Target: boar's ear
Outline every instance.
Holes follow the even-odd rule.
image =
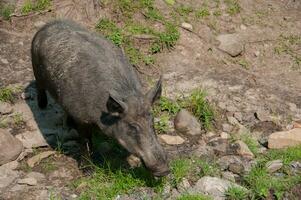
[[[106,104],[108,111],[113,115],[119,116],[127,111],[127,107],[126,103],[125,103],[122,101],[115,95],[111,93],[110,92],[109,97]]]
[[[161,75],[155,86],[146,94],[146,97],[151,104],[152,104],[157,100],[160,98],[162,91],[162,75]]]

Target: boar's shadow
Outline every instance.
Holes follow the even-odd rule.
[[[48,93],[48,104],[45,109],[41,109],[38,107],[35,81],[32,81],[25,89],[25,93],[30,94],[30,98],[25,101],[33,113],[34,119],[37,124],[39,131],[51,148],[76,159],[79,164],[80,162],[78,155],[80,151],[80,145],[78,141],[80,139],[75,128],[66,123],[66,115],[62,108],[54,100]],[[126,157],[130,154],[112,138],[106,136],[96,127],[92,127],[92,133],[93,153],[90,158],[86,158],[92,163],[92,169],[99,167],[109,170],[109,171],[119,173],[121,169],[123,172],[131,174],[135,178],[145,181],[146,185],[154,186],[161,181],[155,180],[149,171],[142,166],[134,169],[131,169],[126,161]]]

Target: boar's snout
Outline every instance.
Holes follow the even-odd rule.
[[[168,164],[163,164],[165,165],[156,165],[156,166],[151,168],[150,166],[149,168],[154,176],[156,177],[160,177],[167,176],[170,172],[170,170]]]
[[[155,148],[151,149],[152,150],[147,152],[150,153],[145,155],[145,154],[141,156],[144,163],[147,168],[151,171],[154,176],[159,177],[165,176],[169,174],[170,172],[169,166],[166,153],[163,149],[158,143],[156,146],[155,144]]]

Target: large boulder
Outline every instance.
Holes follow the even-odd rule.
[[[174,121],[175,129],[180,133],[187,135],[197,135],[201,134],[201,126],[198,120],[191,114],[186,110],[184,109],[182,109],[176,116]]]
[[[0,165],[2,165],[11,161],[15,160],[20,154],[22,152],[23,146],[21,142],[9,133],[7,129],[0,129]]]
[[[234,183],[227,180],[222,179],[215,177],[205,176],[198,180],[194,187],[192,188],[191,193],[198,194],[204,194],[212,196],[214,200],[226,200],[225,193],[228,189],[232,187],[237,187],[246,190],[246,189],[239,185]]]
[[[295,146],[300,145],[301,145],[301,128],[294,128],[294,129],[287,131],[276,132],[269,135],[268,140],[268,148],[274,149],[278,149]]]

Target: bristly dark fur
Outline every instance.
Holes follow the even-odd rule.
[[[41,109],[47,107],[47,96],[45,91],[48,91],[51,95],[63,108],[67,113],[76,123],[96,125],[108,135],[117,139],[119,143],[123,146],[130,152],[140,156],[155,175],[161,176],[167,174],[168,168],[165,152],[158,142],[154,131],[153,122],[153,118],[150,113],[151,107],[154,101],[160,97],[162,89],[162,79],[159,80],[155,87],[146,94],[143,91],[139,78],[123,52],[102,36],[88,31],[73,22],[60,20],[56,20],[47,24],[39,30],[33,38],[31,52],[33,69],[36,81],[38,96],[38,103]]]

